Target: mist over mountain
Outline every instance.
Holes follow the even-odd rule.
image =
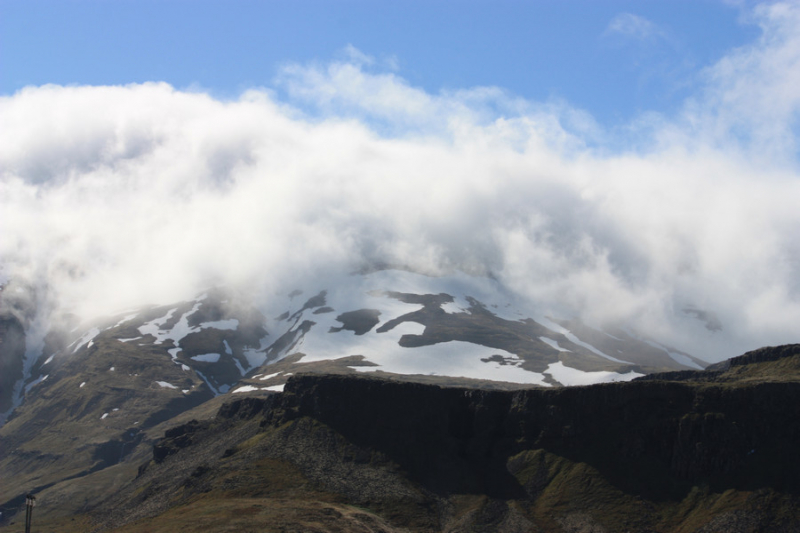
[[[531,3],[537,26],[509,22],[510,3],[486,27],[513,43],[552,21],[583,59],[563,66],[585,65],[590,34],[615,69],[597,61],[598,93],[583,92],[589,69],[571,79],[586,102],[605,99],[623,78],[642,82],[633,95],[666,84],[640,102],[665,101],[658,112],[629,106],[617,123],[608,118],[622,108],[613,103],[590,112],[556,96],[540,102],[495,85],[432,89],[428,79],[368,42],[378,59],[348,43],[325,63],[288,46],[286,58],[268,85],[177,86],[197,65],[175,77],[137,74],[194,56],[208,69],[242,52],[245,41],[282,49],[257,18],[290,28],[292,41],[319,36],[302,28],[343,25],[347,13],[403,19],[405,25],[368,24],[351,35],[397,31],[430,11],[373,5],[330,16],[296,3],[228,5],[205,1],[188,15],[173,6],[105,4],[89,17],[77,6],[4,7],[15,93],[0,96],[0,513],[0,530],[17,531],[30,494],[36,494],[42,527],[63,531],[212,531],[232,528],[385,531],[800,531],[798,400],[800,383],[800,0],[756,4],[733,2],[752,40],[717,27],[696,31],[720,6],[634,13],[607,6],[585,18]],[[53,44],[35,48],[34,10],[53,20],[54,43],[68,35],[137,47],[99,78],[73,77],[75,65],[92,63],[64,40],[62,55],[80,58],[57,77],[53,63],[26,62],[68,84],[28,85],[16,57],[56,57]],[[479,59],[475,52],[493,40],[472,24],[496,6],[465,5],[455,33],[401,35],[418,50],[442,49],[480,71],[504,46]],[[684,17],[695,39],[712,42],[697,49],[667,25],[671,17]],[[189,52],[162,63],[151,55],[178,42]],[[474,35],[473,51],[450,46],[451,35]],[[155,38],[142,56],[138,39],[149,31]],[[216,42],[233,28],[248,39]],[[628,60],[638,63],[629,79],[620,75]],[[527,63],[524,53],[502,69]],[[532,48],[540,58],[556,45]],[[255,45],[245,51],[265,64]],[[135,70],[133,54],[149,68]]]
[[[74,314],[83,319],[112,314],[130,307],[189,299],[212,285],[240,290],[253,304],[266,304],[274,294],[316,285],[331,287],[348,274],[386,264],[434,276],[458,273],[492,277],[507,291],[545,313],[577,317],[593,325],[624,325],[711,361],[760,346],[794,341],[800,310],[799,180],[795,158],[798,97],[790,88],[798,73],[797,8],[785,5],[757,10],[764,36],[751,45],[735,50],[707,70],[702,85],[675,116],[647,115],[625,128],[604,129],[586,113],[563,102],[530,103],[493,86],[429,93],[371,64],[368,56],[351,47],[343,59],[327,64],[287,64],[277,77],[274,88],[252,89],[229,101],[198,90],[179,90],[161,82],[118,86],[32,86],[0,99],[0,209],[3,306],[27,310],[27,330],[44,332],[61,315]]]

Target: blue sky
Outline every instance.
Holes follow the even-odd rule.
[[[702,83],[703,71],[732,49],[752,41],[760,34],[744,7],[716,0],[637,1],[585,0],[548,1],[404,0],[393,2],[351,0],[233,1],[179,0],[1,0],[0,5],[0,93],[8,95],[27,85],[59,84],[100,85],[164,81],[178,88],[201,88],[220,98],[234,98],[250,87],[274,87],[274,79],[283,64],[334,61],[349,44],[375,59],[372,70],[390,71],[429,93],[483,86],[496,86],[527,100],[539,102],[561,100],[586,111],[606,127],[626,122],[645,111],[672,112]]]

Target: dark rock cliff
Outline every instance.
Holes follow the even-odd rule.
[[[506,468],[507,458],[527,449],[543,449],[595,467],[618,487],[651,498],[676,497],[700,482],[720,488],[752,489],[770,487],[794,493],[800,492],[800,465],[793,450],[800,449],[800,383],[761,383],[750,386],[731,387],[652,381],[545,390],[539,389],[512,392],[451,389],[355,377],[306,375],[290,379],[284,394],[273,401],[264,400],[268,423],[276,425],[307,416],[326,424],[359,446],[380,450],[403,467],[416,480],[438,491],[478,491],[497,496],[511,496],[519,487]]]
[[[329,498],[324,505],[347,503],[375,513],[394,527],[412,531],[729,532],[800,532],[800,402],[800,345],[754,351],[711,370],[685,375],[676,380],[654,379],[582,387],[507,391],[451,388],[349,375],[301,375],[290,378],[282,394],[243,398],[224,404],[213,421],[193,422],[172,429],[155,445],[154,460],[130,491],[139,495],[113,500],[113,508],[128,509],[136,519],[158,515],[184,498],[203,493],[212,502],[220,490],[256,498],[267,492],[307,513],[310,498]],[[116,525],[129,522],[120,511]]]

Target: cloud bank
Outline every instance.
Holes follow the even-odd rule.
[[[526,102],[492,86],[432,94],[410,85],[396,73],[373,71],[367,56],[350,49],[346,59],[326,65],[288,65],[281,72],[274,89],[250,90],[234,101],[221,101],[201,92],[181,91],[162,83],[107,87],[32,86],[0,101],[0,261],[9,299],[13,286],[36,298],[40,316],[68,310],[87,317],[139,304],[176,300],[213,284],[228,284],[261,298],[372,263],[403,265],[430,273],[459,270],[493,277],[547,312],[574,313],[594,323],[623,323],[713,361],[765,344],[796,342],[800,311],[800,177],[797,148],[800,72],[800,11],[797,4],[773,4],[753,12],[764,33],[756,43],[733,52],[705,72],[706,84],[674,118],[648,114],[626,128],[607,132],[587,114],[562,103]],[[699,311],[714,313],[724,330],[712,332],[696,319]]]

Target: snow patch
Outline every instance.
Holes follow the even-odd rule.
[[[335,281],[327,280],[327,286],[305,291],[306,294],[317,294],[325,288],[327,304],[338,312],[314,314],[315,309],[307,309],[295,318],[295,325],[307,320],[315,323],[305,335],[297,340],[297,344],[278,355],[278,359],[294,353],[303,353],[302,362],[329,360],[358,354],[379,367],[353,367],[362,373],[378,370],[402,374],[432,374],[546,385],[543,375],[525,370],[518,365],[487,363],[481,360],[498,354],[507,359],[519,360],[516,355],[505,351],[460,341],[456,341],[414,348],[403,348],[398,344],[403,335],[422,335],[426,329],[424,325],[410,321],[401,322],[390,330],[377,333],[381,325],[406,314],[422,309],[421,304],[409,304],[387,295],[388,292],[419,294],[451,294],[457,301],[442,305],[449,311],[460,311],[469,307],[466,296],[473,296],[488,306],[499,303],[487,297],[492,294],[500,298],[497,282],[461,274],[445,277],[434,278],[418,274],[395,270],[377,272],[364,276],[347,276]],[[347,330],[336,331],[342,324],[334,318],[340,313],[359,309],[377,309],[380,313],[380,323],[366,335],[357,335]],[[264,312],[265,316],[278,316],[279,307],[287,302],[275,302],[275,309]],[[284,323],[276,320],[273,330],[285,331]],[[510,314],[518,309],[503,307]],[[304,302],[298,300],[294,305],[295,309]]]
[[[110,329],[112,329],[118,327],[124,323],[129,321],[138,316],[138,313],[134,313],[125,316]]]
[[[215,396],[218,396],[220,393],[210,382],[205,376],[204,374],[197,370],[195,370],[196,374],[203,380]]]
[[[178,387],[167,382],[163,381],[156,381],[156,382],[160,387],[165,388],[173,389],[177,389]]]
[[[281,372],[277,372],[277,373],[270,374],[260,378],[261,382],[262,381],[268,380],[281,374]]]
[[[648,340],[644,340],[648,345],[666,352],[674,361],[685,366],[699,370],[703,370],[703,368],[690,358],[687,355],[675,352],[656,342]]]
[[[172,339],[177,347],[181,339],[182,339],[191,333],[203,329],[200,327],[191,327],[188,323],[188,317],[195,313],[200,307],[201,303],[196,303],[191,310],[183,314],[180,319],[170,331],[164,334],[162,341],[168,339]]]
[[[299,340],[295,347],[284,355],[295,352],[301,352],[305,354],[302,361],[307,362],[334,359],[351,355],[362,355],[370,360],[382,353],[395,353],[400,357],[406,356],[408,352],[415,351],[420,348],[408,349],[401,348],[398,343],[402,335],[419,335],[424,332],[425,326],[415,322],[407,321],[399,324],[390,330],[379,334],[370,333],[360,336],[355,336],[352,331],[345,330],[329,333],[331,327],[337,327],[342,325],[331,316],[321,315],[325,317],[307,334]],[[399,349],[403,355],[398,354]]]
[[[183,314],[177,323],[169,330],[162,330],[161,326],[169,320],[178,308],[171,309],[164,317],[154,320],[138,328],[139,332],[143,335],[150,334],[156,338],[155,344],[160,344],[167,340],[172,340],[176,346],[179,344],[180,340],[192,332],[199,331],[203,327],[190,327],[188,323],[188,317],[196,312],[202,304],[198,302],[190,310]]]
[[[417,294],[433,294],[446,293],[454,298],[454,302],[443,304],[442,308],[449,312],[463,312],[470,307],[467,297],[471,297],[485,305],[487,309],[497,316],[509,320],[518,320],[521,316],[533,317],[533,312],[517,296],[509,292],[498,282],[490,278],[473,276],[460,272],[455,272],[446,276],[435,277],[403,271],[391,270],[383,270],[364,276],[368,283],[376,285],[385,290]]]
[[[109,415],[109,413],[107,412],[103,414],[100,418],[102,420],[108,417]]]
[[[225,319],[227,320],[214,321],[210,322],[202,323],[198,326],[199,329],[212,328],[222,330],[237,330],[239,322],[238,319]]]
[[[593,346],[582,341],[567,329],[548,319],[540,317],[536,319],[536,321],[548,328],[562,335],[575,344],[581,346],[602,357],[611,361],[623,364],[632,364],[632,363],[618,359],[606,354]]]
[[[632,372],[621,374],[614,372],[605,371],[593,372],[586,372],[570,367],[565,366],[560,360],[558,362],[550,364],[544,373],[551,375],[554,379],[567,386],[588,385],[599,383],[603,383],[621,381],[629,381],[637,377],[643,376],[643,374]]]
[[[452,341],[434,345],[411,348],[403,348],[398,345],[377,350],[359,353],[369,361],[380,365],[376,367],[353,367],[359,372],[372,372],[380,370],[392,373],[436,375],[521,383],[549,386],[541,374],[524,370],[520,366],[512,364],[487,363],[482,360],[498,355],[507,360],[520,360],[516,355],[506,351],[461,341]]]
[[[175,347],[167,350],[174,361],[181,350],[180,341],[189,334],[208,328],[213,328],[223,330],[237,330],[239,322],[237,319],[231,319],[206,322],[194,327],[189,325],[188,318],[200,309],[200,307],[205,296],[198,299],[192,308],[181,316],[177,323],[169,330],[162,330],[161,326],[170,319],[178,308],[171,309],[165,316],[154,320],[138,328],[139,332],[143,335],[152,335],[156,339],[154,344],[161,344],[168,340],[172,341]],[[225,340],[226,352],[233,353],[227,342]],[[196,356],[192,358],[199,361],[205,360],[196,358],[204,356]],[[216,354],[218,360],[220,354]]]
[[[259,340],[259,348],[255,349],[251,348],[246,349],[242,352],[249,364],[250,368],[256,368],[264,364],[266,360],[266,354],[264,350],[269,346],[269,335],[267,335]]]
[[[142,335],[146,335],[150,334],[156,338],[156,344],[162,343],[160,326],[167,322],[177,310],[177,308],[173,308],[168,311],[167,314],[162,317],[153,320],[137,328]]]
[[[27,394],[31,388],[44,381],[48,378],[49,375],[45,375],[37,378],[27,385],[26,385],[24,390],[24,394]]]
[[[220,353],[208,353],[206,354],[197,355],[192,357],[190,359],[201,362],[214,363],[218,362],[220,358]]]
[[[80,338],[76,342],[76,346],[71,353],[76,353],[81,347],[90,342],[100,333],[100,329],[96,328],[92,328]]]
[[[235,365],[239,371],[241,376],[245,375],[247,371],[241,364],[238,359],[234,357],[232,359]]]
[[[441,305],[441,309],[449,314],[456,314],[465,312],[468,306],[466,307],[462,307],[454,301],[455,302],[448,302]]]
[[[82,382],[79,386],[79,388],[83,388],[86,384],[86,382]]]
[[[568,350],[559,346],[557,341],[554,340],[546,337],[540,336],[539,339],[546,344],[547,344],[557,350],[563,352],[570,352],[570,350]]]
[[[143,337],[141,336],[137,336],[139,337],[129,338],[118,338],[117,340],[124,343],[130,342],[136,340],[142,339]]]
[[[675,361],[686,366],[699,370],[703,370],[703,367],[699,365],[693,360],[687,356],[683,354],[675,352],[667,351],[668,355]]]
[[[281,385],[277,385],[265,387],[261,387],[261,388],[250,385],[245,385],[236,389],[231,393],[249,392],[261,390],[271,391],[278,392],[282,392],[284,388],[284,384],[279,384]]]

